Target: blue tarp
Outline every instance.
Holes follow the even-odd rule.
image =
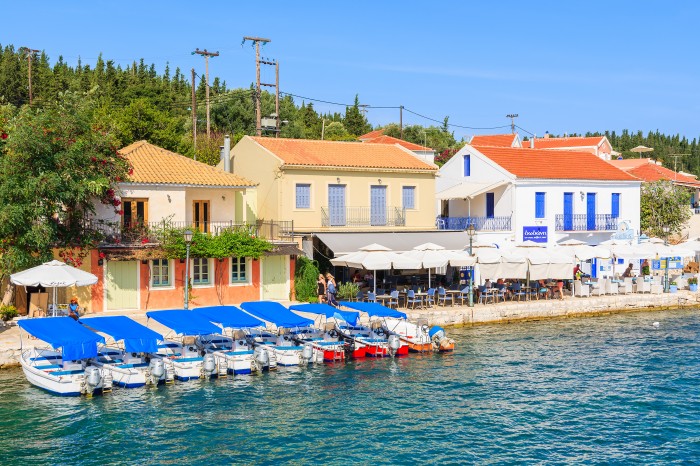
[[[123,340],[126,352],[145,353],[156,353],[158,350],[158,341],[163,341],[163,336],[125,316],[109,316],[107,317],[99,317],[81,318],[80,323],[101,332],[108,334],[115,340]]]
[[[225,328],[230,328],[237,329],[246,328],[265,327],[265,323],[249,314],[242,311],[234,306],[211,306],[194,309],[193,312],[205,318],[210,321],[221,325]]]
[[[340,302],[342,306],[351,308],[362,312],[366,312],[370,317],[388,317],[401,318],[405,319],[407,317],[405,313],[392,309],[377,303],[367,302]]]
[[[97,356],[97,343],[105,343],[105,339],[101,336],[87,329],[70,317],[52,317],[48,318],[42,318],[21,320],[17,323],[21,328],[37,338],[50,344],[53,348],[57,350],[61,347],[62,355],[64,360],[78,360],[88,358],[92,358]]]
[[[221,333],[221,329],[206,319],[190,311],[182,309],[174,310],[152,311],[146,313],[148,318],[152,318],[163,325],[173,330],[178,334],[185,335],[205,335]]]
[[[272,323],[278,327],[291,328],[313,325],[313,321],[302,317],[292,312],[281,304],[277,302],[267,301],[258,301],[256,302],[245,302],[240,305],[245,311],[259,318]]]
[[[314,314],[323,315],[327,318],[334,318],[337,320],[342,320],[355,327],[359,318],[359,312],[353,311],[343,311],[327,304],[312,303],[310,304],[299,304],[291,305],[290,309]]]

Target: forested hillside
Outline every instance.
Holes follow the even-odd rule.
[[[191,75],[177,67],[166,66],[162,73],[141,60],[123,68],[108,59],[99,58],[94,66],[80,63],[71,67],[60,56],[53,61],[43,52],[32,57],[32,107],[42,107],[55,104],[65,92],[79,93],[96,102],[100,119],[112,125],[119,144],[126,145],[134,141],[144,139],[170,150],[192,157],[195,153],[193,145],[191,110]],[[224,81],[217,77],[212,77],[210,91],[212,137],[204,137],[206,116],[205,109],[205,82],[199,75],[196,80],[197,116],[197,159],[212,164],[218,163],[218,148],[225,134],[231,134],[234,143],[244,135],[255,134],[254,87],[229,89]],[[325,140],[351,140],[372,129],[362,112],[357,97],[354,105],[346,107],[344,112],[321,114],[315,110],[313,102],[296,102],[290,95],[282,95],[280,103],[280,119],[287,122],[281,128],[280,137],[320,139],[322,132]],[[681,135],[669,136],[658,133],[631,133],[626,130],[620,134],[605,132],[615,149],[627,157],[638,157],[628,149],[641,144],[656,149],[648,155],[673,168],[674,164],[673,154],[682,154],[677,159],[677,168],[700,174],[700,152],[697,139],[690,141]],[[0,131],[23,106],[29,104],[28,71],[27,55],[11,45],[0,47]],[[409,125],[404,127],[403,138],[408,141],[434,148],[439,154],[436,160],[440,165],[448,160],[464,142],[455,140],[446,116],[442,126]],[[274,95],[264,91],[261,98],[263,116],[274,113]],[[398,124],[390,124],[385,127],[385,135],[400,137]]]

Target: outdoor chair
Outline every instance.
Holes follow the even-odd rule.
[[[393,306],[398,309],[400,303],[399,300],[399,292],[395,290],[390,293],[390,298],[388,302],[388,307],[392,307]]]
[[[631,277],[626,277],[623,279],[623,283],[619,284],[618,288],[618,292],[621,294],[625,294],[632,293],[633,291],[633,282]]]
[[[605,294],[618,294],[619,289],[618,284],[617,282],[613,282],[613,280],[609,279],[606,280],[605,289]]]
[[[412,289],[407,292],[406,303],[406,308],[410,305],[412,309],[415,309],[417,303],[418,307],[422,307],[422,300],[418,299],[415,297],[415,293]]]
[[[427,291],[426,302],[425,300],[426,306],[430,307],[435,304],[435,291],[437,291],[433,288],[429,288]]]
[[[512,291],[512,300],[514,300],[517,296],[517,300],[520,301],[522,297],[527,298],[527,294],[526,292],[522,290],[522,285],[518,282],[517,282],[513,284]]]
[[[500,284],[500,285],[497,284],[492,290],[494,302],[501,301],[505,302],[506,300],[506,288],[504,284]]]
[[[594,282],[591,288],[590,294],[593,296],[601,296],[605,294],[607,280],[603,279],[599,279],[598,281]]]
[[[483,304],[487,304],[490,296],[489,292],[487,290],[486,286],[482,285],[478,287],[479,293],[478,301],[482,303]]]
[[[466,300],[467,304],[469,301],[469,294],[470,290],[468,286],[462,289],[457,297],[461,300],[461,304],[464,305]]]
[[[386,294],[386,290],[382,288],[378,288],[376,291],[376,295],[382,295]]]
[[[662,294],[663,292],[663,285],[655,283],[651,283],[650,289],[650,293],[653,294]]]
[[[636,292],[639,293],[651,293],[651,288],[652,284],[651,281],[644,280],[642,276],[637,278],[636,288]]]
[[[574,283],[574,296],[577,297],[589,297],[590,295],[590,287],[587,285],[583,285],[581,281],[582,280],[575,280]]]
[[[376,294],[372,292],[368,292],[367,295],[367,297],[365,299],[366,302],[372,302],[376,303]]]
[[[543,298],[545,299],[549,299],[549,289],[545,286],[543,286],[538,283],[537,286],[537,299]]]
[[[362,291],[358,291],[355,298],[355,301],[361,302],[365,300],[365,295]]]
[[[445,288],[441,287],[439,287],[438,292],[438,304],[443,304],[441,305],[446,306],[448,302],[452,305],[454,304],[453,302],[452,295],[448,295],[446,292]]]

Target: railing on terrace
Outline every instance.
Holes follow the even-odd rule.
[[[103,242],[107,244],[121,244],[126,245],[156,243],[161,242],[164,234],[174,229],[191,229],[218,236],[221,232],[230,230],[243,232],[256,237],[270,241],[293,242],[293,221],[265,221],[261,220],[254,223],[249,223],[229,221],[205,222],[175,222],[171,221],[151,222],[137,222],[130,224],[114,225],[103,223],[93,223],[92,227],[102,232],[105,238]]]
[[[405,208],[387,206],[384,211],[372,211],[371,207],[348,207],[337,209],[325,206],[321,208],[321,222],[323,227],[356,227],[379,226],[406,226]]]
[[[436,226],[441,230],[466,230],[470,224],[474,226],[475,230],[480,231],[511,231],[511,216],[489,217],[448,217],[438,216],[436,220]]]
[[[555,231],[613,231],[618,229],[618,218],[608,214],[598,214],[594,215],[580,214],[565,215],[563,214],[557,214],[555,217]]]

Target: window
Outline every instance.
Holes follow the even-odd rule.
[[[306,209],[310,208],[310,184],[296,184],[296,209]]]
[[[611,202],[612,200],[611,211],[611,217],[615,218],[619,218],[620,197],[620,193],[612,193],[612,197]]]
[[[494,193],[486,193],[486,217],[488,218],[492,218],[494,217],[494,213],[495,199]]]
[[[206,285],[210,283],[209,263],[209,259],[203,258],[193,258],[192,275],[192,281],[193,285]]]
[[[170,278],[170,274],[169,259],[156,259],[152,260],[151,277],[152,287],[162,287],[171,285]]]
[[[122,209],[123,213],[122,218],[122,225],[127,228],[132,228],[136,226],[141,226],[147,223],[148,219],[148,199],[122,198]]]
[[[231,278],[230,280],[231,284],[244,283],[248,283],[248,262],[247,258],[243,257],[231,257]]]
[[[535,192],[535,218],[545,218],[545,192]]]
[[[402,190],[402,200],[404,209],[415,209],[415,186],[404,186]]]
[[[370,224],[373,226],[384,226],[387,224],[386,205],[386,186],[380,186],[372,185],[370,188]]]
[[[201,232],[206,233],[210,231],[210,208],[209,201],[201,200],[193,201],[193,227],[197,229]]]
[[[463,166],[464,175],[465,177],[470,176],[470,154],[466,154],[463,158],[463,162],[464,168]]]

